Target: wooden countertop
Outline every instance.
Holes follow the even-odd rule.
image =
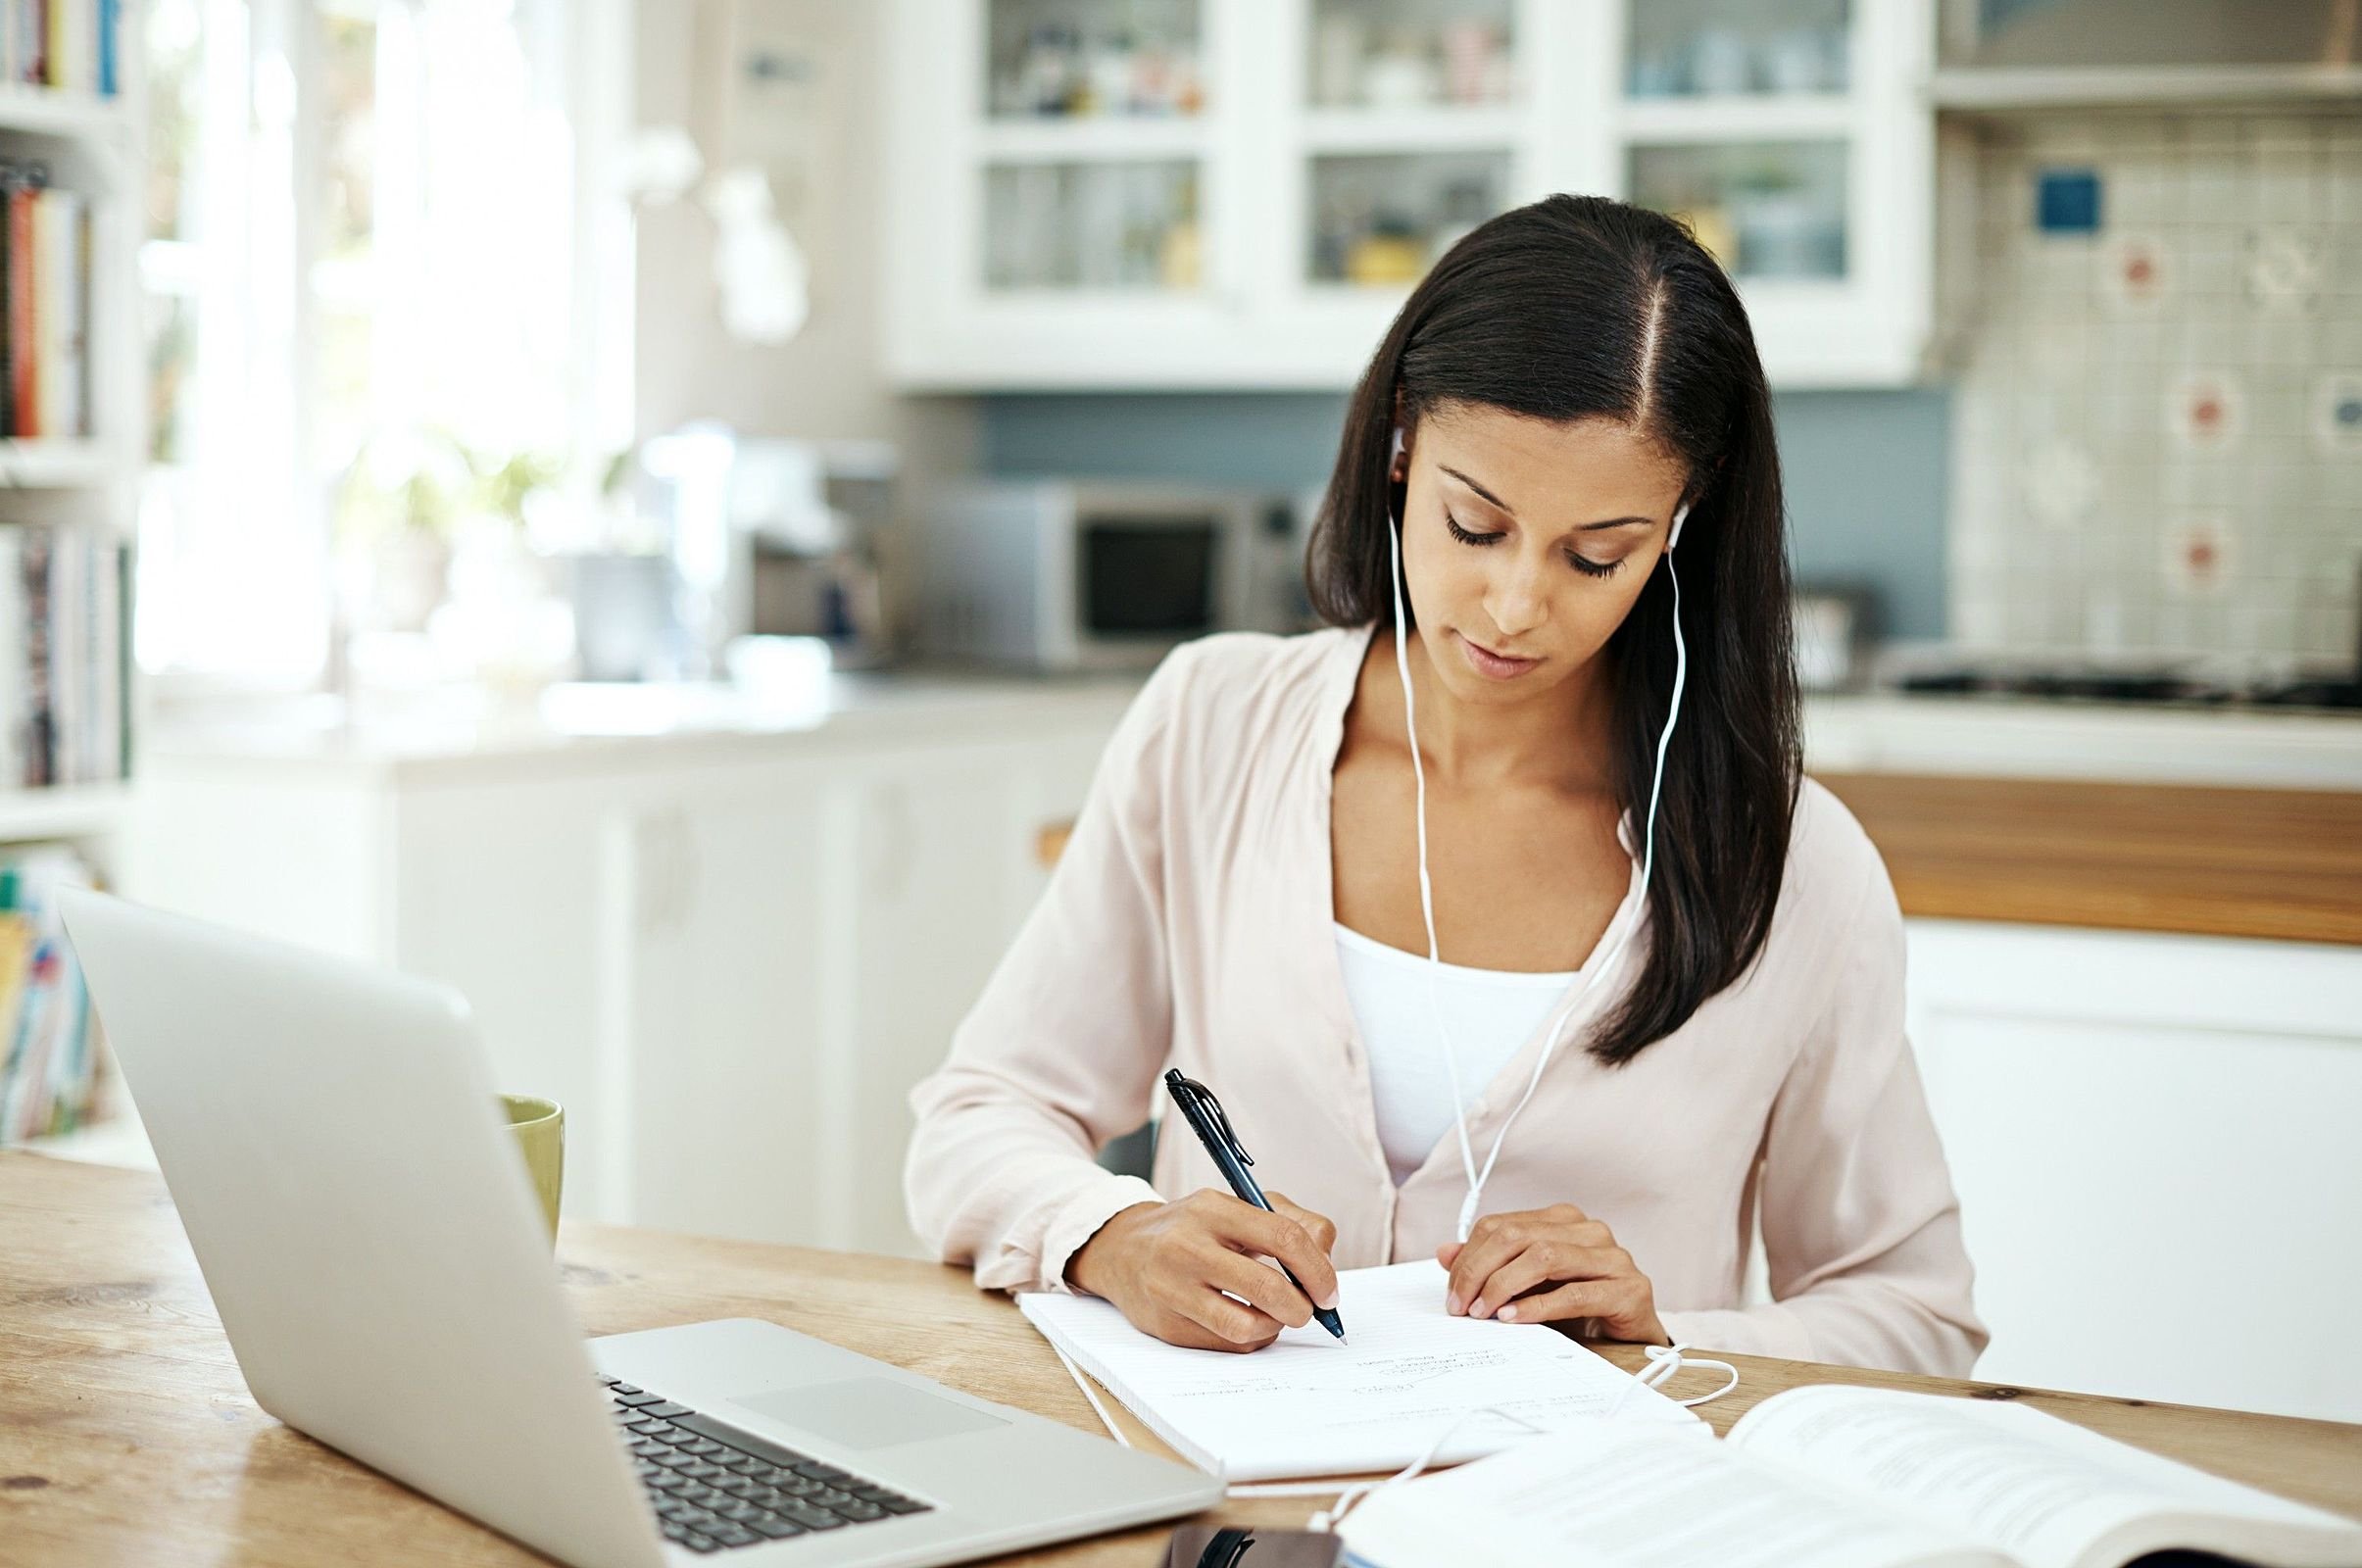
[[[165,1188],[154,1175],[0,1152],[0,1537],[10,1568],[220,1564],[418,1563],[447,1568],[542,1563],[543,1559],[278,1424],[250,1400]],[[911,1261],[568,1224],[558,1251],[577,1318],[594,1336],[736,1314],[765,1318],[929,1375],[973,1394],[1096,1431],[1096,1419],[1048,1348],[1005,1298],[976,1291],[961,1271]],[[1740,1389],[1702,1411],[1718,1432],[1766,1396],[1805,1382],[1841,1382],[2026,1400],[2095,1431],[2362,1519],[2362,1427],[1739,1357]],[[1083,1568],[1150,1568],[1161,1558],[1162,1526],[1002,1560]],[[1255,1497],[1226,1504],[1223,1516],[1267,1525],[1301,1524],[1317,1499]],[[1638,1348],[1604,1346],[1610,1360],[1636,1366]]]
[[[1978,920],[2362,945],[2362,793],[1881,773],[1814,774],[1852,810],[1885,858],[1905,916]],[[1035,854],[1044,866],[1055,863],[1072,827],[1062,820],[1040,829]]]
[[[2362,945],[2362,793],[1865,773],[1816,774],[1857,816],[1885,858],[1906,915]]]

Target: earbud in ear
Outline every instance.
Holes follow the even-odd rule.
[[[1402,463],[1405,448],[1403,428],[1398,423],[1392,430],[1390,450],[1388,465],[1388,474],[1390,481],[1396,477],[1396,466]]]
[[[1686,519],[1690,510],[1690,504],[1685,502],[1677,508],[1673,517],[1666,548],[1668,552],[1678,547]]]

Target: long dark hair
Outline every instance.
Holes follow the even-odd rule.
[[[1348,413],[1335,469],[1309,542],[1307,584],[1311,604],[1328,624],[1359,627],[1391,612],[1388,453],[1399,396],[1406,427],[1443,404],[1484,405],[1558,422],[1600,416],[1633,426],[1687,466],[1691,506],[1679,557],[1690,665],[1682,714],[1667,755],[1648,905],[1652,941],[1629,997],[1598,1025],[1588,1048],[1599,1060],[1619,1065],[1686,1022],[1702,1002],[1739,979],[1761,951],[1780,893],[1801,762],[1782,490],[1769,397],[1748,320],[1728,277],[1686,229],[1664,216],[1602,198],[1556,195],[1493,219],[1456,243],[1410,295],[1361,377]],[[1656,571],[1604,650],[1616,673],[1614,777],[1622,806],[1642,817],[1673,680],[1672,589]]]

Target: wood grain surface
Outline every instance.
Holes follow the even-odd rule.
[[[1893,774],[1815,774],[1852,810],[1884,858],[1904,915],[2362,945],[2362,794]],[[1038,829],[1035,851],[1042,866],[1055,865],[1072,827],[1058,821]]]
[[[283,1568],[340,1562],[474,1568],[538,1562],[537,1556],[282,1426],[250,1400],[163,1185],[155,1176],[17,1153],[0,1153],[0,1558],[12,1568],[112,1568],[225,1564]],[[962,1271],[903,1260],[568,1224],[558,1250],[564,1282],[586,1333],[599,1335],[733,1315],[762,1317],[929,1375],[955,1387],[1092,1431],[1098,1422],[1048,1348],[1005,1298],[976,1291]],[[1718,1432],[1767,1395],[1806,1382],[1841,1382],[2022,1399],[2111,1436],[2362,1519],[2362,1428],[1734,1356],[1744,1375],[1738,1391],[1703,1410]],[[1165,1526],[1004,1559],[1083,1568],[1149,1568],[1159,1560]],[[1272,1526],[1302,1522],[1317,1500],[1258,1498],[1232,1501],[1224,1516]],[[1600,1346],[1620,1365],[1638,1364],[1637,1348]]]
[[[2362,945],[2362,794],[1863,773],[1817,775],[1855,814],[1883,855],[1906,915]]]

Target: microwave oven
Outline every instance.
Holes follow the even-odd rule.
[[[1151,668],[1176,644],[1221,630],[1292,631],[1304,624],[1300,535],[1294,510],[1270,498],[1240,491],[1104,481],[1014,480],[971,483],[949,488],[926,511],[917,569],[920,585],[915,641],[929,655],[962,662],[1058,671]]]

